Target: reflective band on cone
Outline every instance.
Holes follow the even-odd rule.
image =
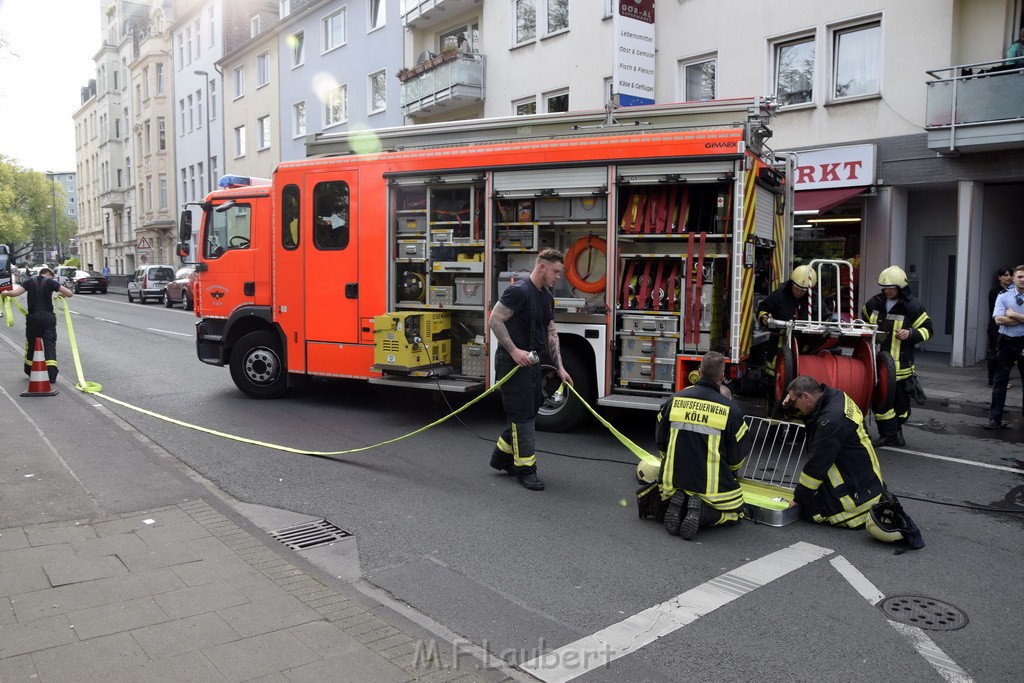
[[[35,341],[31,369],[29,377],[29,385],[28,390],[19,394],[23,397],[46,396],[53,396],[57,394],[58,390],[51,387],[48,372],[46,365],[45,356],[42,339],[38,336]]]

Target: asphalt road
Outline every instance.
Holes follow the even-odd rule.
[[[324,517],[356,535],[362,578],[493,653],[521,663],[554,649],[538,676],[557,681],[556,664],[572,665],[563,647],[603,630],[602,642],[631,642],[629,653],[576,679],[581,681],[875,679],[942,680],[934,664],[920,654],[928,644],[896,630],[864,595],[932,597],[960,608],[970,622],[960,630],[923,632],[949,659],[975,680],[1015,680],[1024,664],[1017,637],[1024,629],[1020,566],[1024,521],[1024,478],[1014,470],[1024,459],[1020,433],[987,433],[979,427],[982,407],[950,412],[915,408],[904,451],[880,450],[884,476],[924,532],[927,548],[900,554],[866,534],[796,523],[779,529],[745,522],[738,527],[702,532],[692,544],[667,535],[659,525],[636,519],[634,457],[596,422],[569,434],[540,434],[538,465],[548,490],[531,493],[486,464],[504,417],[494,397],[424,434],[358,454],[328,459],[289,454],[192,431],[110,404],[109,409],[223,490],[242,501]],[[192,313],[136,304],[113,294],[76,297],[70,301],[86,379],[118,399],[198,425],[302,449],[332,451],[365,446],[408,433],[450,412],[441,394],[339,381],[316,381],[274,402],[249,400],[234,388],[226,368],[206,367],[195,358]],[[612,412],[613,422],[642,446],[653,451],[653,413]],[[58,350],[64,376],[74,376],[62,323]],[[93,439],[102,438],[103,422],[72,427]],[[687,598],[664,608],[651,623],[648,610],[686,592]],[[602,647],[587,642],[575,649],[580,658]],[[743,566],[750,572],[742,579],[718,578]],[[21,325],[2,332],[20,346]],[[973,508],[1015,509],[1010,515]],[[710,609],[724,594],[731,601]],[[636,614],[635,629],[622,625]]]

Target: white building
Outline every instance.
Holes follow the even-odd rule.
[[[103,235],[99,204],[98,143],[96,105],[96,82],[94,78],[85,86],[81,88],[81,107],[72,115],[75,127],[77,195],[77,236],[79,252],[82,263],[93,263],[101,268],[103,252]]]

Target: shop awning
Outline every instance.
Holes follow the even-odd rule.
[[[795,191],[795,212],[802,213],[823,213],[865,191],[868,187],[849,187],[843,188]]]

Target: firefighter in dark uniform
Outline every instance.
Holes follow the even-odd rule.
[[[668,501],[663,522],[668,533],[692,540],[700,528],[735,523],[742,517],[743,495],[736,475],[746,457],[741,442],[747,431],[742,412],[734,402],[719,391],[725,372],[725,360],[720,352],[708,352],[701,361],[698,382],[676,394],[663,405],[659,413],[656,431],[656,442],[663,459],[659,488],[662,501]]]
[[[816,273],[810,266],[800,265],[793,270],[789,279],[782,286],[760,302],[757,308],[757,318],[765,327],[773,320],[785,322],[796,320],[815,320],[815,298],[812,291],[817,283]],[[774,376],[777,353],[785,338],[777,331],[773,331],[768,355],[764,364],[764,370],[769,376]],[[828,320],[831,314],[829,313],[821,319]]]
[[[16,297],[28,291],[28,310],[26,322],[26,349],[24,361],[24,373],[30,376],[34,347],[36,338],[42,338],[49,379],[51,383],[56,382],[58,371],[56,356],[56,317],[53,305],[53,294],[58,293],[68,299],[74,295],[72,291],[58,283],[51,268],[42,268],[36,277],[26,279],[11,289],[0,293],[4,297]]]
[[[863,414],[854,401],[843,391],[829,387],[808,376],[799,376],[789,384],[784,402],[785,406],[794,408],[805,416],[807,447],[809,458],[800,475],[792,503],[801,505],[801,516],[810,521],[851,528],[862,528],[867,521],[871,507],[880,501],[885,490],[879,463],[864,425]]]
[[[545,355],[544,361],[554,366],[563,382],[572,385],[572,380],[563,366],[557,331],[554,321],[554,299],[550,290],[564,273],[564,257],[556,249],[544,249],[538,255],[534,268],[526,280],[505,290],[491,312],[489,327],[499,343],[495,356],[495,372],[500,379],[518,365],[520,369],[500,388],[507,421],[506,426],[499,438],[491,457],[490,466],[516,476],[520,484],[530,490],[543,490],[544,484],[536,475],[535,419],[543,401],[540,356]]]
[[[897,266],[890,266],[880,273],[878,281],[883,291],[869,300],[863,307],[862,316],[866,322],[877,325],[880,336],[880,350],[889,353],[895,361],[896,377],[895,399],[891,409],[883,413],[874,413],[880,437],[873,442],[875,446],[905,446],[902,426],[909,418],[911,412],[908,386],[915,371],[914,359],[916,344],[928,341],[933,335],[932,323],[923,306],[910,290],[905,272]]]

